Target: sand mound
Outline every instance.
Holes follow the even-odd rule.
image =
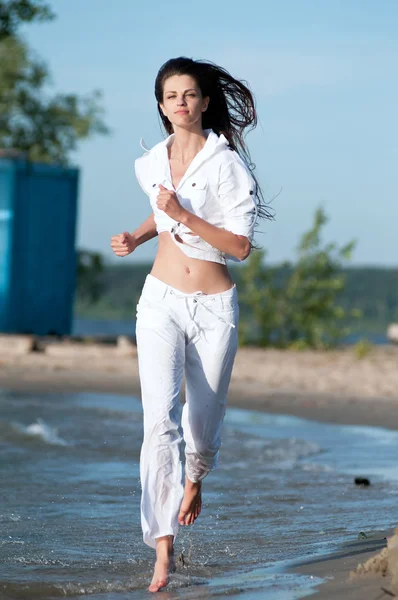
[[[378,575],[384,577],[391,577],[391,587],[394,594],[398,596],[398,527],[394,533],[394,535],[387,539],[387,547],[382,550],[379,554],[369,559],[364,563],[357,566],[355,570],[350,573],[350,579],[366,575]]]
[[[394,593],[398,596],[398,529],[396,529],[394,535],[388,541],[388,556],[389,570],[392,576],[392,589]]]
[[[355,576],[370,575],[382,575],[383,577],[389,574],[388,548],[384,548],[380,553],[375,556],[370,558],[366,562],[358,564],[356,568],[350,575],[353,579]]]

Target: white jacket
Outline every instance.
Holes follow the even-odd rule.
[[[237,153],[229,148],[227,140],[223,134],[219,136],[209,128],[204,148],[195,156],[175,191],[172,182],[167,147],[173,138],[174,134],[156,145],[135,161],[135,170],[138,181],[144,191],[149,197],[158,233],[169,231],[173,240],[188,257],[225,264],[227,258],[237,261],[234,257],[228,256],[213,247],[197,235],[190,235],[190,230],[182,224],[175,221],[158,208],[156,204],[159,191],[159,184],[176,192],[179,202],[184,208],[213,225],[246,237],[251,241],[257,216],[257,209],[255,199],[255,183],[247,166]],[[177,241],[176,236],[184,242]]]

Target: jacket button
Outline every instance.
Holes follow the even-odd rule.
[[[152,186],[152,187],[156,187],[156,183],[155,182]]]
[[[192,183],[192,187],[195,187],[196,185],[196,183]]]
[[[253,190],[250,190],[249,193],[251,195],[253,195],[254,191],[253,193]]]

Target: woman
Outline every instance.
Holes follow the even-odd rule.
[[[126,232],[112,237],[111,246],[117,256],[127,256],[138,246],[158,235],[158,251],[150,274],[146,279],[137,308],[136,336],[144,417],[144,439],[141,452],[140,475],[142,488],[141,517],[144,541],[157,550],[153,579],[148,591],[156,592],[167,585],[169,573],[173,567],[173,546],[179,525],[191,525],[200,514],[202,479],[216,466],[220,444],[220,433],[226,405],[226,397],[237,346],[238,305],[236,288],[226,267],[226,257],[240,262],[249,256],[256,216],[270,216],[262,202],[261,192],[243,159],[249,157],[243,139],[244,129],[257,123],[254,101],[249,89],[223,69],[211,63],[181,57],[169,60],[161,68],[155,81],[155,94],[161,119],[169,137],[144,154],[135,164],[138,182],[149,197],[153,213],[131,234]],[[184,373],[186,381],[186,399],[180,422],[179,395]],[[183,433],[185,444],[185,483],[183,487],[180,448]]]

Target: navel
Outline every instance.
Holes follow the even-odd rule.
[[[187,267],[184,267],[186,273],[189,274],[190,274],[190,268],[186,266]]]

